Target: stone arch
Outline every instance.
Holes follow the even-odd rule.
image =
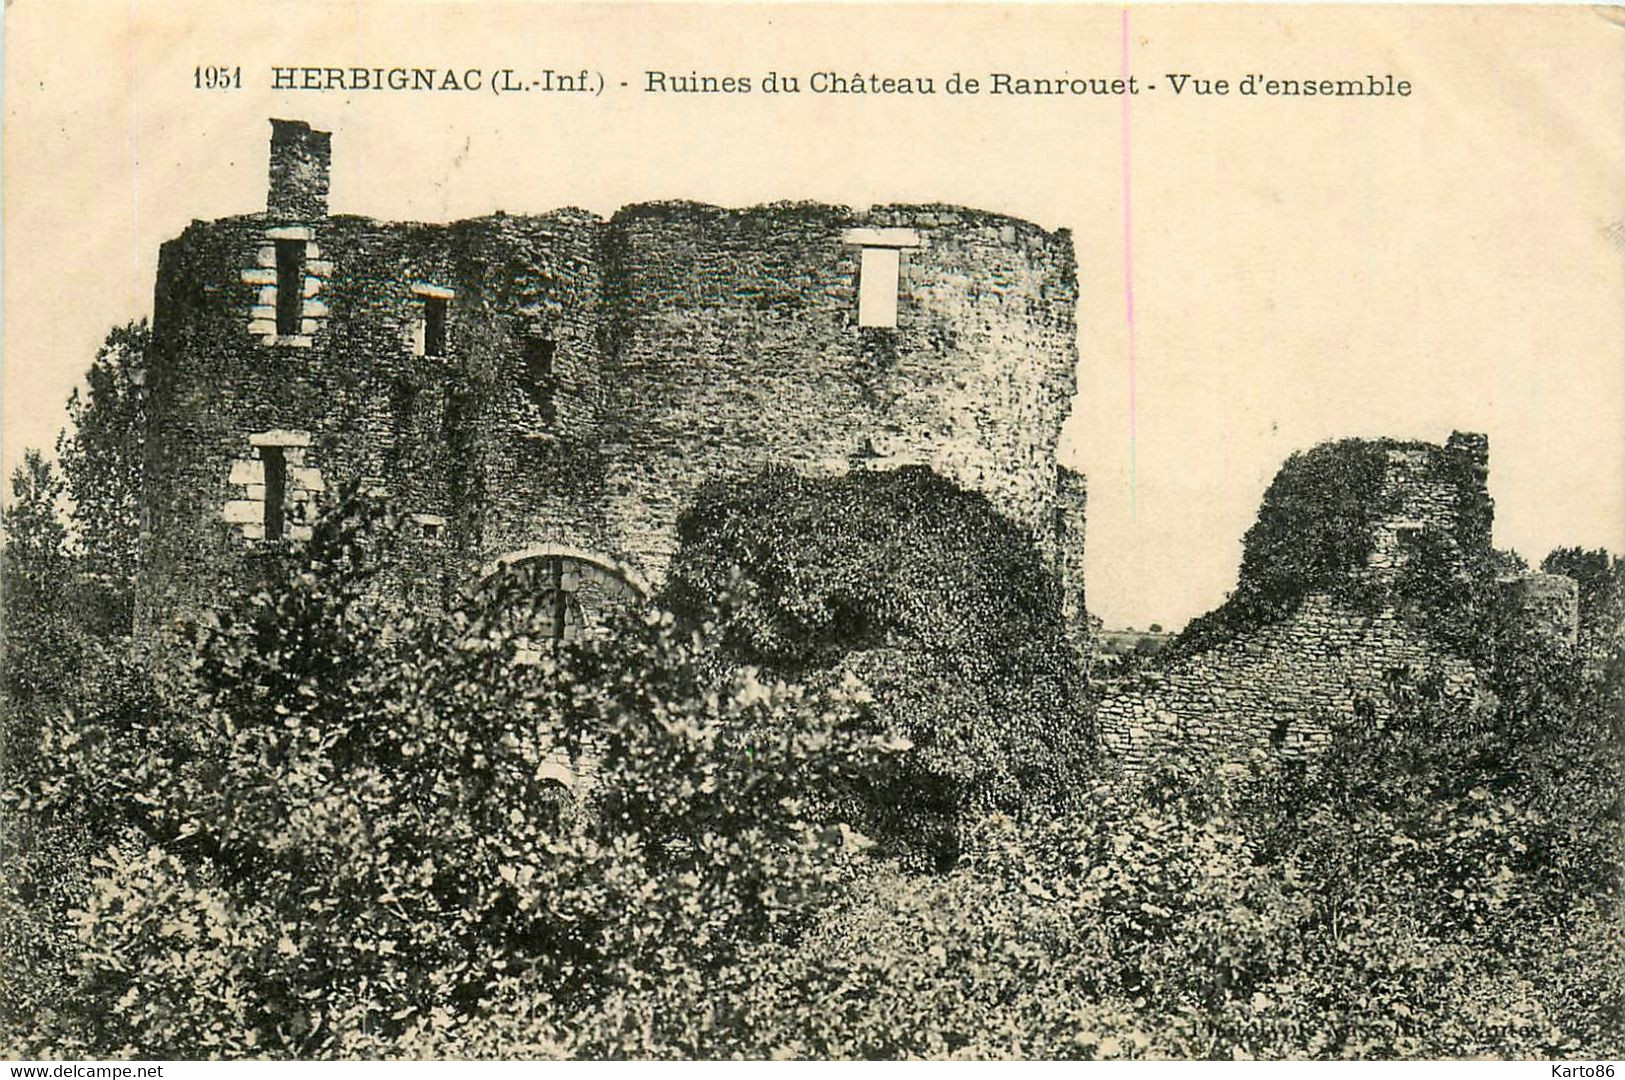
[[[590,566],[607,575],[621,581],[642,599],[647,600],[652,596],[652,589],[644,578],[624,562],[581,548],[563,544],[550,543],[526,547],[503,555],[485,565],[481,573],[482,580],[493,575],[505,567],[540,559],[561,558]]]
[[[588,632],[614,605],[646,605],[653,594],[650,586],[636,571],[618,560],[578,547],[552,543],[531,546],[503,555],[487,564],[482,571],[483,580],[506,568],[517,567],[534,568],[536,586],[553,610],[553,640],[573,640]]]

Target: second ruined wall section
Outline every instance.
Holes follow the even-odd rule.
[[[1316,752],[1329,744],[1335,727],[1365,716],[1378,723],[1391,712],[1389,693],[1396,680],[1434,682],[1446,697],[1460,702],[1470,698],[1478,679],[1470,663],[1451,654],[1390,610],[1365,613],[1323,594],[1309,595],[1291,615],[1252,633],[1113,686],[1098,705],[1096,718],[1104,749],[1134,768],[1174,748],[1234,761],[1256,748],[1292,756]]]
[[[1339,727],[1357,721],[1384,724],[1396,715],[1396,690],[1422,688],[1455,705],[1471,705],[1482,685],[1465,634],[1491,630],[1463,620],[1485,618],[1481,608],[1430,605],[1468,603],[1467,583],[1489,584],[1495,561],[1491,545],[1493,506],[1488,493],[1488,442],[1483,434],[1455,432],[1442,444],[1388,440],[1345,440],[1309,452],[1338,451],[1347,460],[1375,460],[1382,471],[1367,491],[1362,520],[1368,542],[1364,562],[1338,567],[1338,575],[1298,597],[1289,610],[1264,622],[1232,621],[1224,633],[1103,688],[1096,716],[1105,746],[1133,768],[1164,752],[1181,747],[1232,758],[1258,748],[1299,755],[1325,747]],[[1511,604],[1530,628],[1562,647],[1574,645],[1574,582],[1556,575],[1521,575],[1499,581],[1500,604]],[[1307,540],[1308,548],[1283,550],[1293,539],[1278,526],[1267,538],[1278,558],[1303,567],[1326,557],[1323,538]],[[1326,501],[1349,497],[1320,473],[1322,488],[1308,489]],[[1237,591],[1261,588],[1245,567]],[[1303,475],[1297,456],[1284,466],[1280,476]]]

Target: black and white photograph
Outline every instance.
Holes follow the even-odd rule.
[[[3,491],[0,561],[0,1052],[14,1077],[184,1078],[190,1062],[751,1061],[1527,1061],[1564,1078],[1610,1078],[1625,1040],[1625,19],[1611,7],[428,2],[9,1],[5,13]]]

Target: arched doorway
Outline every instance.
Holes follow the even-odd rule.
[[[609,616],[617,610],[638,609],[650,602],[651,589],[637,572],[615,560],[583,549],[554,544],[529,547],[503,556],[484,566],[481,579],[488,580],[501,572],[517,576],[516,587],[503,601],[518,633],[517,663],[534,664],[563,644],[606,631]],[[600,749],[590,738],[575,757],[546,730],[537,732],[545,756],[537,777],[541,783],[555,785],[569,797],[561,796],[555,811],[561,814],[573,812],[571,800],[594,782]]]
[[[638,573],[618,561],[581,548],[551,544],[529,547],[503,556],[486,566],[482,577],[489,578],[501,571],[520,574],[524,592],[534,606],[529,622],[542,628],[537,647],[546,644],[556,648],[559,643],[579,640],[602,630],[609,615],[614,611],[646,605],[652,592]]]

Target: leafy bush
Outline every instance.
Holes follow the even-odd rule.
[[[1021,824],[995,814],[973,829],[957,866],[942,876],[912,876],[889,864],[870,864],[799,939],[752,945],[702,981],[616,992],[601,1010],[546,1025],[514,1014],[479,1022],[432,1046],[433,1053],[538,1056],[1378,1058],[1615,1056],[1625,1049],[1625,946],[1617,880],[1621,746],[1585,694],[1514,733],[1480,729],[1435,699],[1411,694],[1403,723],[1386,730],[1348,730],[1322,758],[1292,762],[1261,755],[1241,767],[1165,759],[1141,776],[1091,786],[1070,813]],[[1554,789],[1555,768],[1592,738],[1598,763]]]
[[[998,514],[982,495],[966,492],[921,466],[814,480],[781,469],[708,487],[679,522],[680,549],[672,565],[663,601],[691,626],[713,615],[713,599],[727,593],[734,602],[716,621],[719,644],[736,661],[823,683],[856,673],[875,693],[878,714],[914,744],[890,782],[866,795],[871,835],[944,865],[952,861],[962,824],[994,808],[1010,813],[1062,805],[1090,767],[1093,739],[1082,702],[1084,679],[1061,613],[1058,579],[1037,553],[1030,534]]]
[[[7,603],[0,837],[0,1023],[7,1055],[472,1057],[1617,1057],[1625,1055],[1625,727],[1620,560],[1566,548],[1542,565],[1581,582],[1581,649],[1569,652],[1485,601],[1495,565],[1482,506],[1464,506],[1454,547],[1424,535],[1389,596],[1446,634],[1472,634],[1494,707],[1457,712],[1424,686],[1395,685],[1398,714],[1386,730],[1347,730],[1322,758],[1228,767],[1170,758],[1134,779],[1091,774],[1076,702],[1079,679],[1052,580],[1023,531],[925,469],[811,482],[781,472],[712,490],[686,519],[668,598],[683,616],[632,619],[609,636],[537,654],[551,616],[522,570],[498,576],[444,614],[407,614],[384,603],[373,576],[392,562],[390,512],[351,495],[306,544],[266,556],[266,583],[195,626],[186,669],[160,678],[126,658],[141,328],[112,336],[63,451],[67,482],[35,454],[17,472],[0,573]],[[1363,564],[1377,444],[1349,443],[1305,455],[1266,500],[1237,599],[1200,634],[1270,617]],[[937,876],[909,873],[921,852],[958,857]],[[875,829],[909,858],[888,860],[862,834]],[[1478,552],[1465,575],[1439,572],[1461,550]]]
[[[1606,895],[1556,877],[1532,855],[1530,840],[1543,825],[1522,788],[1483,787],[1485,764],[1418,740],[1375,734],[1353,738],[1320,765],[1287,768],[1264,759],[1229,774],[1171,759],[1145,778],[1094,788],[1076,813],[1023,827],[996,815],[972,833],[960,863],[943,876],[911,876],[884,864],[859,877],[804,938],[755,946],[702,984],[618,994],[611,1009],[547,1030],[506,1018],[477,1026],[437,1052],[543,1056],[1059,1058],[1088,1057],[1305,1058],[1612,1056],[1620,1052],[1625,983],[1618,909]]]
[[[0,554],[0,593],[5,601],[3,670],[0,674],[0,948],[9,974],[0,981],[0,1030],[14,1030],[37,1014],[55,1009],[69,991],[68,967],[74,948],[68,912],[85,897],[89,836],[79,813],[36,819],[17,795],[40,781],[48,760],[40,739],[43,725],[104,696],[121,692],[128,627],[110,626],[106,611],[126,607],[94,578],[88,578],[61,514],[65,486],[54,467],[31,451],[12,477],[13,501],[6,515],[6,539]]]
[[[154,1056],[329,1055],[453,1026],[491,1001],[524,999],[532,1012],[573,1014],[617,990],[638,991],[723,965],[745,944],[788,931],[838,877],[854,834],[812,816],[801,793],[875,768],[884,743],[868,734],[863,692],[854,686],[816,693],[738,672],[716,682],[704,677],[695,642],[659,616],[530,664],[517,661],[546,624],[522,578],[502,579],[444,618],[411,619],[389,610],[369,586],[389,519],[355,499],[321,522],[305,550],[287,553],[269,588],[199,627],[187,700],[148,701],[132,714],[63,719],[47,731],[44,748],[54,768],[30,795],[36,816],[99,803],[97,827],[108,842],[81,919],[75,1009],[35,1038],[56,1051]],[[585,752],[597,775],[579,807],[549,783],[557,748]],[[529,604],[533,622],[514,624]]]

